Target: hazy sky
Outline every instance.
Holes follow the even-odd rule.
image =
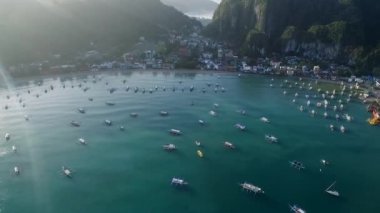
[[[211,0],[218,3],[220,3],[221,0]]]

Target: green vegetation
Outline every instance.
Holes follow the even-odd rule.
[[[112,54],[122,54],[138,41],[141,36],[150,39],[160,40],[171,31],[192,31],[194,26],[199,26],[200,24],[172,8],[164,5],[158,0],[81,0],[64,0],[47,1],[25,0],[1,0],[0,5],[0,63],[8,65],[23,63],[29,63],[34,61],[50,59],[50,55],[59,54],[62,58],[74,57],[81,51],[96,50],[106,53],[112,58]]]
[[[377,74],[380,66],[379,53],[377,46],[380,42],[380,28],[379,24],[380,16],[380,1],[366,0],[306,0],[302,1],[296,0],[224,0],[217,10],[215,14],[213,22],[205,29],[205,34],[220,40],[228,42],[244,53],[251,53],[251,56],[255,56],[255,49],[257,45],[258,32],[265,34],[266,38],[265,43],[265,50],[269,53],[277,53],[286,54],[288,41],[293,41],[292,46],[296,45],[295,50],[302,51],[303,48],[296,48],[305,43],[317,46],[317,42],[333,48],[338,47],[338,54],[333,54],[337,61],[348,64],[367,74],[372,73]],[[317,53],[314,57],[318,58],[321,56]],[[252,45],[252,40],[255,45]],[[302,55],[302,52],[297,53]]]

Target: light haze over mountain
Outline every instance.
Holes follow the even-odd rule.
[[[188,15],[189,16],[201,18],[207,18],[211,19],[213,15],[213,14],[216,9],[218,5],[217,0],[161,0],[164,4],[175,7],[178,10]]]

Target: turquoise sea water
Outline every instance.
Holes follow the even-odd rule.
[[[270,78],[257,76],[243,76],[239,78],[236,74],[210,73],[190,73],[180,72],[146,72],[110,73],[57,77],[35,78],[30,80],[1,80],[0,101],[0,212],[20,213],[25,212],[90,212],[94,213],[113,212],[208,212],[212,213],[231,212],[289,212],[288,204],[297,204],[308,212],[378,212],[380,208],[378,200],[380,172],[380,157],[379,128],[369,126],[366,121],[369,115],[362,104],[355,102],[346,105],[346,110],[338,114],[348,113],[355,118],[352,122],[322,118],[324,110],[311,107],[304,112],[297,110],[300,104],[306,105],[304,94],[315,94],[307,91],[298,91],[297,104],[292,103],[296,89],[287,88],[288,95],[283,95],[283,89],[279,86],[284,79],[274,79],[274,88],[269,88]],[[257,185],[265,191],[265,195],[253,195],[241,190],[238,184],[245,181]],[[183,178],[190,183],[187,188],[180,189],[169,185],[172,177]],[[336,188],[341,194],[340,198],[331,197],[323,191],[336,179]],[[291,160],[301,160],[307,168],[303,171],[298,171],[288,165]],[[338,127],[343,124],[348,130],[346,134],[329,131],[329,123]],[[179,150],[171,153],[163,151],[162,144],[174,143]],[[279,138],[279,144],[271,144],[265,141],[264,134],[272,134]],[[63,177],[61,166],[67,166],[74,171],[72,179]],[[183,136],[174,137],[168,134],[168,130],[174,128],[183,131]],[[236,146],[236,150],[229,150],[223,147],[223,141],[230,141]],[[247,126],[247,132],[242,132],[233,127],[237,122]],[[322,158],[329,160],[332,164],[326,168],[319,163]],[[226,92],[214,92],[216,83],[225,88]],[[19,177],[13,174],[13,166],[18,166],[21,170]],[[72,120],[82,123],[79,128],[69,126]],[[315,108],[318,113],[314,118],[306,111]],[[268,117],[272,123],[267,124],[260,121],[261,116]],[[87,146],[80,145],[77,140],[82,137],[88,142]],[[105,119],[112,120],[113,124],[110,128],[103,124]],[[205,158],[199,158],[196,153],[199,148],[204,154]],[[169,112],[169,116],[163,117],[158,114],[163,110]],[[197,123],[200,118],[208,124],[203,127]],[[5,133],[11,133],[11,139],[7,142],[4,137]],[[215,118],[209,114],[210,109],[218,112]],[[201,141],[203,147],[196,147],[194,140]],[[86,110],[85,114],[77,113],[80,106]],[[115,106],[106,106],[105,101],[115,102]],[[129,117],[132,112],[140,114],[137,118]],[[12,144],[18,148],[17,154],[12,152]],[[237,112],[242,109],[248,113],[244,116]],[[134,93],[133,87],[140,87],[139,93]],[[192,92],[188,91],[192,84],[196,89]],[[108,91],[112,88],[118,88],[113,94]],[[28,115],[31,119],[25,122],[24,115]],[[125,131],[118,130],[121,125],[125,127]],[[89,87],[89,91],[83,92],[84,87]],[[336,115],[329,109],[330,116]],[[219,104],[218,108],[213,108],[215,103]],[[317,102],[312,98],[312,106]],[[201,93],[203,87],[207,93]]]

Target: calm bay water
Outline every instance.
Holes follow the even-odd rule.
[[[316,109],[319,114],[312,118],[308,112],[299,112],[298,107],[301,103],[306,106],[305,91],[299,91],[298,105],[292,103],[296,89],[288,89],[288,95],[283,95],[279,85],[283,79],[275,79],[273,88],[269,88],[270,78],[255,76],[238,77],[234,74],[212,73],[188,73],[180,72],[148,72],[114,73],[95,75],[96,84],[93,75],[79,75],[70,77],[34,79],[30,81],[13,81],[8,79],[7,86],[1,79],[0,102],[0,212],[63,212],[213,212],[289,212],[288,204],[296,203],[309,212],[377,212],[380,208],[377,198],[380,191],[380,170],[377,164],[380,160],[379,129],[369,126],[365,120],[369,117],[363,105],[355,102],[348,104],[345,111],[339,114],[348,113],[354,117],[354,122],[322,118],[322,109]],[[265,195],[253,195],[241,190],[237,184],[246,181],[263,188]],[[171,177],[182,177],[191,184],[185,189],[174,188],[170,184]],[[324,189],[336,180],[336,189],[343,195],[337,199],[324,193]],[[306,165],[306,170],[300,172],[290,167],[289,160],[300,160]],[[349,131],[345,134],[329,131],[330,122],[336,126],[344,125]],[[65,178],[60,170],[63,165],[75,171],[73,179]],[[268,144],[264,138],[264,134],[272,134],[279,138],[280,144]],[[179,150],[170,154],[162,149],[162,144],[174,143]],[[180,129],[184,134],[178,137],[169,136],[168,130],[173,128]],[[235,144],[237,150],[226,150],[223,145],[224,140]],[[248,131],[242,132],[233,127],[237,122],[247,126]],[[325,168],[319,163],[322,158],[328,159],[332,164]],[[20,167],[22,175],[16,176],[12,173],[14,165]],[[134,93],[133,87],[145,88],[147,93]],[[213,91],[216,84],[226,89],[225,93]],[[69,126],[72,120],[80,122],[82,127],[77,128]],[[89,145],[83,146],[77,142],[80,137],[85,138]],[[103,124],[105,119],[113,120],[113,126],[108,127]],[[263,116],[268,117],[272,123],[266,124],[259,120]],[[19,93],[26,108],[22,107],[15,93]],[[6,142],[3,136],[7,132],[11,134],[11,139]],[[200,148],[205,156],[202,160],[196,153]],[[163,117],[158,114],[163,110],[169,112],[169,116]],[[193,144],[195,140],[201,141],[203,146],[199,148]],[[85,108],[86,114],[77,113],[79,106]],[[128,115],[135,111],[140,115],[135,119]],[[214,118],[208,113],[214,109],[218,114]],[[10,148],[16,144],[18,152],[14,154]],[[244,116],[236,111],[245,109],[248,114]],[[202,127],[198,123],[199,118],[208,124]],[[115,102],[115,106],[106,106],[105,101]],[[27,123],[23,118],[26,114],[31,118]],[[190,85],[195,85],[195,91],[189,92]],[[118,88],[112,95],[108,90],[112,88]],[[125,131],[118,130],[121,125],[125,127]],[[86,87],[90,88],[86,93],[82,90]],[[220,108],[213,109],[216,102]],[[206,93],[201,92],[202,87],[206,89]],[[154,91],[151,95],[149,89]]]

